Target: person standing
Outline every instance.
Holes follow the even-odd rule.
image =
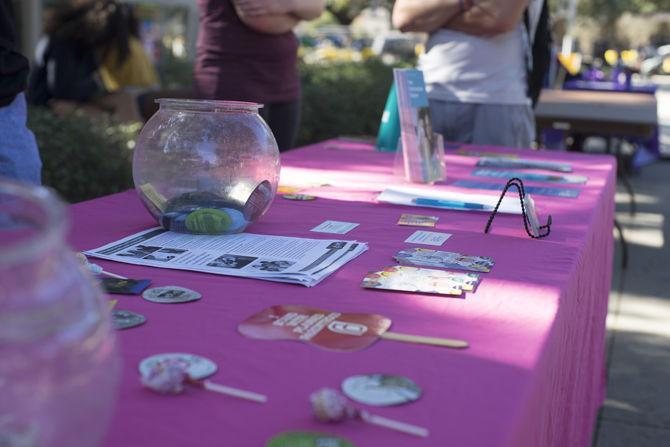
[[[30,76],[28,88],[28,99],[31,105],[48,107],[59,115],[67,115],[77,110],[82,110],[91,115],[104,114],[123,122],[141,120],[135,94],[126,90],[118,89],[118,70],[135,61],[133,49],[139,48],[132,45],[130,25],[124,4],[116,0],[68,0],[50,8],[45,25],[45,35],[37,45],[35,66]],[[103,67],[103,62],[111,60],[114,66]],[[107,90],[106,80],[113,90]]]
[[[34,184],[41,185],[41,162],[34,135],[26,126],[27,110],[24,92],[26,88],[29,66],[28,60],[18,51],[18,39],[15,24],[15,18],[11,0],[0,0],[0,177],[7,177]]]
[[[432,124],[436,132],[442,133],[446,141],[498,146],[530,148],[535,136],[534,116],[527,86],[527,65],[530,43],[524,21],[524,13],[527,8],[534,13],[530,23],[536,23],[543,0],[396,0],[393,12],[393,24],[402,31],[428,32],[429,36],[425,54],[420,57],[419,68],[424,72],[430,106]]]
[[[204,99],[247,101],[263,104],[260,114],[267,122],[277,141],[280,151],[285,151],[293,147],[299,124],[300,106],[300,82],[297,65],[298,41],[292,29],[302,20],[311,20],[319,17],[325,7],[324,0],[198,0],[200,19],[200,31],[197,43],[197,58],[194,74],[195,95]]]

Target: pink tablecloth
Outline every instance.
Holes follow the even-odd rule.
[[[373,203],[378,190],[397,181],[392,175],[393,155],[374,152],[363,144],[332,141],[283,154],[282,183],[312,186],[307,191],[321,197],[313,202],[289,201],[278,196],[268,214],[248,231],[255,233],[329,238],[308,230],[327,219],[361,224],[343,238],[369,242],[369,250],[314,288],[190,272],[155,269],[100,261],[110,271],[136,278],[151,278],[154,285],[181,285],[202,292],[203,300],[186,305],[161,305],[121,295],[117,308],[140,312],[149,318],[145,326],[117,333],[124,361],[122,384],[117,409],[104,445],[109,447],[184,446],[261,446],[276,433],[289,430],[316,430],[342,435],[358,446],[588,446],[596,414],[603,397],[603,367],[605,320],[612,263],[612,229],[615,182],[613,157],[539,152],[523,152],[529,158],[570,162],[576,173],[590,178],[577,199],[535,196],[542,221],[549,212],[554,221],[550,238],[533,241],[524,234],[520,216],[502,215],[496,217],[491,235],[483,235],[486,213],[421,209]],[[235,332],[238,322],[268,306],[284,302],[344,311],[373,312],[391,317],[396,332],[467,339],[472,347],[459,351],[382,340],[360,353],[335,353],[288,341],[271,342],[246,339]],[[402,212],[415,212],[440,216],[436,230],[454,234],[441,249],[494,257],[495,268],[485,275],[476,293],[468,293],[465,299],[367,290],[358,287],[364,273],[393,264],[393,254],[409,245],[403,242],[416,228],[395,225]],[[353,421],[335,426],[314,421],[308,402],[308,393],[325,386],[337,388],[349,375],[379,372],[405,375],[416,381],[425,391],[420,401],[400,407],[370,408],[374,413],[430,428],[430,437],[421,439]],[[269,395],[269,403],[262,405],[193,389],[176,397],[158,396],[140,386],[136,365],[143,358],[159,352],[191,352],[211,358],[221,366],[213,381]],[[92,248],[155,225],[132,191],[72,206],[73,226],[69,240],[76,249]],[[476,158],[447,155],[448,183],[469,177]]]

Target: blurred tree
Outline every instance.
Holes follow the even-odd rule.
[[[394,0],[326,0],[326,10],[336,19],[339,24],[350,25],[354,18],[360,14],[363,9],[373,7],[384,7],[391,10]]]
[[[628,12],[633,14],[640,13],[644,14],[670,11],[670,0],[579,0],[578,7],[579,14],[592,18],[598,22],[602,27],[603,31],[603,38],[613,46],[619,44],[615,25],[618,19],[623,13]]]
[[[664,45],[670,43],[670,25],[666,22],[660,23],[656,30],[652,35],[650,39],[650,43],[655,46],[659,46]]]
[[[596,19],[604,16],[609,17],[614,16],[618,17],[625,12],[636,13],[644,13],[665,12],[670,10],[670,0],[579,0],[578,7],[580,13]]]
[[[57,116],[49,109],[37,107],[29,107],[28,126],[35,134],[43,164],[42,177],[43,184],[53,188],[70,203],[74,203],[129,189],[133,186],[132,173],[132,159],[136,138],[142,126],[141,123],[121,124],[115,122],[103,115],[91,116],[82,111],[76,111],[69,115]]]

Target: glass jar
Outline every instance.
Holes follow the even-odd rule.
[[[64,205],[45,188],[28,186],[6,180],[0,180],[0,446],[43,447],[89,447],[97,445],[104,434],[116,399],[120,364],[108,305],[99,287],[65,244],[64,238],[67,225]]]
[[[175,231],[199,234],[229,234],[242,232],[248,225],[261,217],[268,209],[276,192],[280,168],[278,147],[270,129],[257,112],[261,105],[253,103],[225,101],[158,99],[160,109],[145,125],[138,139],[133,158],[133,179],[142,202],[152,215],[164,228]]]

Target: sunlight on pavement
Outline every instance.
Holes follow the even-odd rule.
[[[646,204],[653,205],[658,204],[658,197],[653,196],[639,193],[636,190],[635,196],[635,200],[639,206],[640,204],[648,205]],[[616,192],[615,201],[618,205],[619,203],[626,204],[630,203],[630,195],[626,192]]]
[[[659,134],[660,152],[666,156],[670,155],[670,91],[667,87],[661,87],[656,91],[658,121],[659,127]]]
[[[670,321],[670,304],[667,299],[637,295],[627,293],[621,305],[620,310],[618,315],[610,313],[607,318],[607,329],[612,330],[651,334],[658,336],[670,338],[670,326],[667,321]]]
[[[637,213],[634,217],[627,213],[617,213],[616,217],[619,223],[624,226],[624,235],[628,243],[653,248],[664,248],[664,238],[663,229],[665,221],[665,217],[661,214],[651,213]],[[618,240],[618,233],[616,237]]]

